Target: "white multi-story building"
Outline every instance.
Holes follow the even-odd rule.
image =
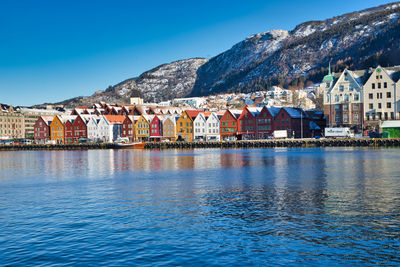
[[[208,117],[206,121],[206,140],[209,141],[220,141],[220,121],[217,114],[215,113],[211,113]]]
[[[400,118],[399,102],[400,102],[400,89],[392,78],[391,76],[400,70],[399,68],[388,68],[388,69],[378,66],[372,73],[364,85],[364,118],[365,122],[376,121],[395,120]]]
[[[207,117],[206,113],[202,112],[200,113],[199,113],[193,122],[193,127],[194,139],[201,139],[205,141],[206,139],[206,133],[207,135],[206,128]]]
[[[113,136],[112,127],[105,117],[104,115],[100,116],[99,116],[97,120],[97,138],[104,142],[112,142],[113,140]]]

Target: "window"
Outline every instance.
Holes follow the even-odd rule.
[[[340,100],[340,99],[339,95],[335,95],[335,102],[339,102]]]
[[[341,84],[339,88],[340,92],[343,92],[344,90],[344,86],[342,85]]]
[[[343,106],[343,110],[346,111],[348,111],[348,104],[344,104]]]
[[[359,109],[359,105],[357,104],[353,104],[353,107],[354,111],[358,111]]]
[[[387,92],[387,98],[391,98],[391,92]]]
[[[348,122],[349,119],[348,114],[344,114],[343,116],[343,120],[344,122]]]
[[[387,88],[387,82],[384,82],[384,88]]]
[[[344,80],[347,81],[348,81],[348,74],[346,71],[344,74]]]
[[[348,102],[349,100],[349,96],[350,95],[346,94],[345,93],[344,100]]]
[[[381,83],[378,83],[378,89],[382,88],[381,87]]]
[[[369,104],[369,109],[373,109],[373,104],[371,104],[373,103]]]
[[[335,119],[336,122],[340,122],[340,115],[336,114]]]
[[[373,94],[371,92],[369,95],[369,99],[373,99]]]
[[[382,104],[380,103],[378,103],[378,109],[381,109],[382,108]]]
[[[372,83],[372,89],[375,89],[375,83]]]
[[[387,108],[391,108],[391,102],[387,102]]]
[[[359,100],[359,94],[354,94],[354,100],[357,101]]]
[[[359,121],[359,114],[354,114],[354,121],[357,122]]]

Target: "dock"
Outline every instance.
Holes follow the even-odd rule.
[[[221,149],[250,148],[287,148],[302,147],[306,148],[310,147],[371,147],[375,148],[380,147],[400,147],[400,139],[366,139],[292,139],[270,140],[252,140],[219,142],[221,141],[197,142],[147,142],[143,149],[198,149],[217,148]],[[116,145],[112,143],[97,143],[95,144],[49,144],[43,145],[37,144],[15,145],[0,145],[0,151],[38,150],[81,150],[104,149],[117,149]]]
[[[239,141],[217,142],[213,141],[209,142],[152,142],[146,143],[145,148],[148,149],[184,149],[207,148],[219,148],[223,149],[242,148],[277,148],[306,147],[400,147],[400,139],[283,139],[281,140],[253,140]]]

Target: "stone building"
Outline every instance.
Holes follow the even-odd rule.
[[[383,121],[392,120],[396,120],[400,118],[400,111],[399,107],[400,97],[400,89],[395,82],[394,79],[398,78],[400,71],[400,67],[395,67],[383,68],[380,66],[370,70],[371,74],[364,85],[364,119],[366,126],[376,127]]]
[[[1,139],[5,139],[24,138],[25,136],[24,117],[22,114],[14,112],[14,108],[11,106],[7,108],[2,108],[0,112],[0,137]]]
[[[362,80],[364,76],[364,72],[350,71],[346,69],[339,75],[333,75],[329,69],[329,74],[324,77],[322,86],[324,87],[324,113],[329,127],[350,127],[356,130],[362,129],[363,119],[363,89]]]
[[[35,124],[40,117],[43,116],[51,116],[62,115],[63,113],[56,110],[41,109],[25,108],[21,108],[18,110],[24,117],[24,122],[25,130],[24,137],[27,138],[34,138],[34,128]]]

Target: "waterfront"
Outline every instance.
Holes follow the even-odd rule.
[[[303,264],[313,265],[399,264],[400,234],[400,149],[324,148],[195,150],[105,150],[73,151],[34,151],[0,152],[0,265],[42,265],[79,263],[83,265],[223,265]]]

